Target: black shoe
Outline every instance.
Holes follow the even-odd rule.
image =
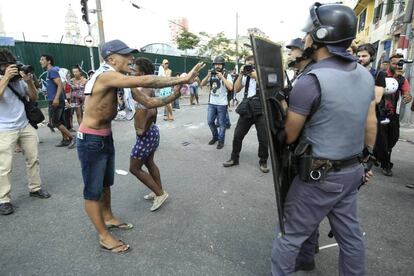
[[[54,146],[59,147],[65,147],[69,145],[70,144],[70,140],[63,140],[58,144]]]
[[[311,271],[315,269],[315,261],[313,260],[312,262],[308,263],[304,263],[296,264],[295,267],[295,272],[298,271]]]
[[[259,164],[259,166],[260,170],[264,173],[268,173],[269,172],[269,168],[268,168],[266,163],[261,163],[263,164]]]
[[[75,147],[76,143],[76,139],[72,138],[72,140],[70,140],[70,142],[68,146],[68,149],[73,149]]]
[[[52,131],[50,132],[55,132],[54,127],[49,123],[48,122],[47,127],[50,127],[48,128]]]
[[[239,165],[239,162],[232,159],[229,160],[223,163],[223,167],[229,167],[237,165]]]
[[[30,192],[29,195],[32,197],[36,197],[44,199],[48,198],[52,197],[51,196],[46,190],[42,189],[39,190],[34,192]]]
[[[216,148],[218,149],[222,149],[224,146],[224,142],[220,141],[219,141]]]
[[[1,203],[0,206],[0,214],[3,215],[8,215],[13,213],[14,211],[14,209],[11,203],[7,202],[8,203]]]
[[[208,145],[214,145],[217,141],[217,139],[213,138],[208,142]]]
[[[382,173],[386,176],[387,176],[391,177],[393,174],[391,168],[382,168]]]

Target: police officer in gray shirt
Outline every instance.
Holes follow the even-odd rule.
[[[355,58],[346,52],[356,34],[357,19],[352,9],[341,4],[323,4],[315,3],[310,9],[309,21],[304,30],[307,34],[305,38],[304,54],[312,58],[315,62],[310,71],[296,81],[290,95],[286,129],[287,143],[291,144],[297,142],[295,153],[298,159],[298,175],[294,179],[289,190],[284,206],[285,234],[281,236],[279,228],[273,245],[271,267],[272,275],[292,275],[295,271],[295,263],[301,246],[316,229],[325,216],[328,217],[333,233],[339,245],[339,275],[365,275],[365,253],[363,237],[357,215],[357,190],[372,174],[369,170],[365,171],[360,161],[365,146],[368,158],[375,142],[376,132],[376,124],[374,86],[373,78],[368,71],[356,62]],[[309,259],[302,262],[314,263],[313,254],[308,254]]]

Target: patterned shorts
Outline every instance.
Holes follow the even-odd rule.
[[[140,136],[136,135],[136,143],[133,147],[130,155],[131,157],[140,159],[140,160],[145,162],[148,157],[157,149],[159,145],[160,137],[159,129],[154,123],[146,132],[146,133]]]

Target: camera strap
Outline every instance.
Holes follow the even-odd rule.
[[[250,78],[251,78],[250,76],[246,76],[246,81],[244,93],[244,99],[246,99],[248,95],[248,93],[250,82]]]
[[[15,88],[13,88],[10,84],[6,85],[11,89],[14,94],[19,98],[19,100],[23,102],[23,104],[26,104],[27,103],[27,99],[26,101],[23,96],[22,96],[17,92]]]

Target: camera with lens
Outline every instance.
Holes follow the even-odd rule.
[[[32,74],[34,73],[34,69],[32,65],[26,65],[21,63],[17,63],[16,65],[18,69],[19,73],[21,71],[25,74],[30,74],[28,73]]]
[[[254,65],[250,64],[245,64],[247,65],[244,65],[242,73],[244,75],[248,75],[252,73],[255,68]]]
[[[209,71],[211,75],[216,75],[217,73],[217,71],[213,68],[211,69],[209,70],[211,71]]]
[[[413,60],[408,60],[400,59],[397,64],[398,69],[403,69],[404,64],[407,63],[413,63]]]

